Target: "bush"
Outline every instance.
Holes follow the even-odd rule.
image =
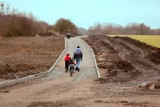
[[[53,27],[54,30],[62,34],[67,34],[65,33],[70,32],[72,34],[76,34],[74,35],[78,34],[78,30],[75,24],[70,21],[71,20],[60,18],[62,19],[59,19]]]

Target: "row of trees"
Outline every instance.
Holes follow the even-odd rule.
[[[11,9],[10,6],[3,4],[5,3],[0,3],[0,36],[6,37],[19,36],[35,36],[36,34],[45,35],[50,33],[47,33],[51,30],[53,30],[59,33],[64,35],[69,32],[73,35],[78,35],[78,30],[77,26],[68,19],[60,18],[55,24],[51,26],[49,25],[45,22],[37,21],[35,17],[31,14],[20,13],[17,9]]]
[[[79,28],[72,22],[68,19],[60,18],[55,24],[51,26],[49,25],[45,22],[37,21],[35,17],[31,14],[20,13],[17,9],[11,9],[10,6],[3,4],[5,3],[0,3],[0,36],[8,37],[15,36],[33,36],[37,34],[49,34],[47,33],[51,30],[55,30],[54,31],[64,35],[68,33],[69,32],[73,35],[77,35],[87,33],[93,35],[105,35],[109,34],[116,35],[126,35],[130,34],[135,35],[144,35],[149,34],[156,35],[160,35],[160,29],[152,29],[148,26],[143,23],[131,23],[124,27],[120,25],[112,24],[104,24],[106,25],[100,24],[96,24],[93,26],[91,26],[88,30],[82,29],[84,28]]]
[[[94,35],[105,35],[109,34],[114,35],[129,35],[127,34],[136,35],[150,35],[148,34],[155,35],[160,35],[160,29],[152,29],[148,26],[143,23],[132,23],[128,24],[128,25],[124,27],[119,25],[111,24],[101,25],[103,24],[96,24],[93,26],[92,26],[88,29],[88,33]]]
[[[0,9],[0,36],[6,37],[19,36],[34,36],[36,34],[44,33],[48,32],[51,28],[51,26],[50,26],[45,22],[37,21],[35,17],[34,18],[32,14],[26,15],[28,14],[17,12],[19,11],[15,9],[11,9],[8,5],[7,7],[4,3],[0,3],[1,8]]]

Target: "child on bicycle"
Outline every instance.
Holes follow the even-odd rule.
[[[75,63],[73,58],[71,59],[70,57],[69,65],[69,69],[71,77],[73,74],[74,68],[76,64],[77,63]]]

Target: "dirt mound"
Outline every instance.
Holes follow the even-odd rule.
[[[125,61],[118,61],[120,62],[116,62],[115,65],[118,69],[126,71],[126,72],[130,70],[133,70],[134,68],[131,64]]]
[[[160,64],[160,49],[158,50],[157,50],[151,53],[147,56],[148,59],[152,61],[152,62],[156,64]]]
[[[17,72],[16,68],[9,66],[11,65],[5,64],[0,63],[0,75],[1,73],[0,78],[7,79],[14,79],[15,78],[15,74],[14,76],[15,72]]]
[[[159,81],[144,83],[146,82],[139,84],[139,88],[143,90],[150,90],[154,91],[152,90],[160,91],[160,80],[157,80]]]
[[[6,80],[10,79],[14,79],[23,77],[34,74],[38,73],[37,69],[36,71],[37,68],[32,65],[26,64],[15,64],[17,65],[11,64],[6,64],[0,63],[0,75],[1,73],[0,78],[2,79],[6,79]]]
[[[131,44],[133,44],[138,47],[142,49],[143,50],[151,50],[156,49],[156,48],[147,44],[137,40],[131,39],[133,38],[125,37],[114,37],[112,38],[120,39],[124,41],[129,42]]]
[[[148,89],[154,90],[155,89],[160,89],[160,82],[155,82],[151,83],[148,83],[145,88]]]
[[[106,81],[113,82],[126,82],[130,81],[134,79],[142,73],[137,70],[136,69],[134,66],[129,63],[125,61],[119,61],[117,62],[116,62],[109,68],[107,73],[106,74]]]
[[[139,80],[155,80],[160,76],[159,72],[160,72],[159,62],[160,64],[160,53],[159,48],[156,48],[148,45],[139,41],[132,39],[128,37],[116,37],[98,36],[89,36],[86,41],[90,44],[94,51],[96,56],[97,62],[101,72],[103,82],[128,82],[134,80],[134,81]],[[149,77],[154,77],[152,78]]]

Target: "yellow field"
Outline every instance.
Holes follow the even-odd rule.
[[[140,41],[148,44],[152,46],[154,46],[160,48],[160,35],[110,35],[113,36],[124,36],[131,37],[132,38]]]

